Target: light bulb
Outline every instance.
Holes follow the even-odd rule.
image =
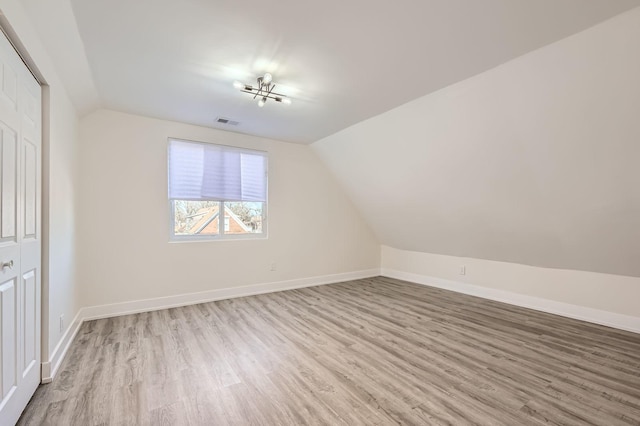
[[[244,84],[238,81],[234,81],[233,86],[237,89],[242,89],[246,86]]]
[[[265,73],[263,77],[263,83],[266,84],[270,84],[272,81],[272,75],[269,73]]]
[[[291,99],[286,97],[285,97],[283,98],[282,99],[282,103],[289,105],[291,104]]]
[[[263,107],[264,106],[266,101],[266,97],[264,97],[259,100],[258,105],[259,107]]]

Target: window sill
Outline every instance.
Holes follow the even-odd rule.
[[[199,243],[212,242],[245,241],[268,240],[268,235],[265,233],[261,234],[239,235],[230,236],[228,235],[223,237],[207,236],[206,237],[200,236],[170,236],[168,243],[190,243],[195,242]]]

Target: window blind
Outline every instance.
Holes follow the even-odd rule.
[[[168,152],[169,198],[173,200],[232,201],[243,201],[266,202],[266,190],[267,152],[249,150],[219,145],[170,139]]]

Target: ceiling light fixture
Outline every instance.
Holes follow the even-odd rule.
[[[257,87],[239,82],[238,81],[234,82],[234,87],[245,93],[254,94],[254,99],[259,98],[258,103],[258,107],[263,107],[268,99],[272,99],[280,103],[287,104],[291,104],[291,99],[285,95],[280,94],[273,92],[275,85],[273,82],[273,76],[269,73],[265,73],[264,75],[257,78]]]

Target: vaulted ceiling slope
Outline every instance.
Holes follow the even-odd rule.
[[[79,115],[83,115],[100,107],[102,102],[96,88],[76,22],[71,5],[70,0],[20,0],[21,5],[23,6],[55,66],[58,75]]]
[[[519,58],[504,65],[370,119],[311,145],[323,158],[343,184],[383,244],[400,249],[520,263],[537,266],[600,272],[640,277],[640,54],[640,7],[576,35]]]
[[[178,1],[174,0],[25,0],[35,20],[42,21],[43,38],[58,46],[54,51],[68,82],[86,87],[70,90],[79,99],[93,80],[103,106],[120,111],[213,127],[217,116],[239,121],[241,125],[225,129],[300,143],[310,143],[365,119],[489,69],[525,53],[575,33],[640,4],[640,0],[403,0],[394,2],[365,0],[306,2],[287,0],[270,3],[254,0],[221,1],[201,0]],[[272,72],[279,91],[292,96],[295,102],[290,106],[270,103],[258,109],[257,102],[232,87],[234,79],[249,83],[266,71]],[[70,52],[60,46],[70,46],[74,53],[77,43],[63,43],[60,33],[79,33],[92,76],[77,77],[82,65],[69,67]],[[78,28],[61,25],[42,10],[45,4],[61,4],[60,8],[48,7],[53,15],[67,9],[70,1]]]

